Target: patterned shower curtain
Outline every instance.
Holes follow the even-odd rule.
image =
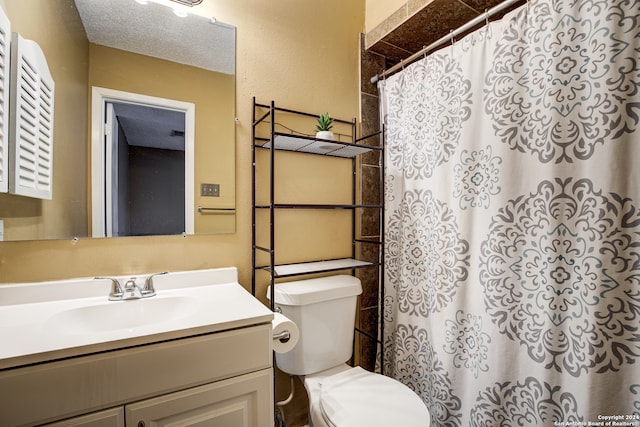
[[[517,10],[380,82],[381,103],[386,130],[385,297],[383,303],[385,372],[411,387],[428,405],[434,426],[562,426],[601,425],[640,426],[640,0],[533,0]]]

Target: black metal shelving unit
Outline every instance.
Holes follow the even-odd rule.
[[[253,97],[252,120],[252,294],[256,295],[257,277],[258,271],[265,271],[269,274],[270,296],[270,308],[274,310],[274,292],[278,279],[337,271],[349,270],[353,276],[358,268],[379,267],[379,306],[384,296],[382,282],[384,275],[382,258],[383,248],[383,230],[380,230],[379,239],[357,238],[356,217],[358,211],[362,209],[379,209],[381,228],[384,205],[357,204],[357,156],[373,151],[380,151],[382,160],[383,142],[373,146],[362,143],[371,138],[382,134],[380,132],[360,138],[356,137],[356,119],[350,121],[334,118],[334,122],[350,129],[350,134],[343,137],[348,141],[336,141],[321,139],[308,135],[297,134],[293,131],[283,132],[275,130],[279,115],[283,115],[316,118],[318,115],[279,107],[272,101],[268,104],[258,103]],[[276,246],[275,218],[278,211],[290,209],[323,210],[329,209],[351,210],[352,245],[350,258],[315,260],[292,264],[276,264]],[[276,155],[277,151],[287,151],[310,155],[338,157],[351,160],[352,166],[352,199],[350,204],[317,204],[275,203],[275,183]],[[269,203],[257,203],[256,172],[259,167],[269,167]],[[368,244],[380,246],[380,259],[376,262],[364,261],[357,258],[357,244]],[[265,210],[269,212],[269,233],[268,242],[257,242],[257,211]],[[268,165],[257,165],[257,150],[269,150]],[[269,261],[261,264],[256,261],[258,252],[267,253]],[[384,192],[383,165],[380,167],[380,189]],[[380,343],[379,339],[357,328],[358,332]]]

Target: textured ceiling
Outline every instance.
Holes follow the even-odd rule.
[[[387,60],[387,68],[403,60],[477,17],[484,14],[488,10],[502,2],[504,0],[413,0],[407,2],[404,7],[399,10],[365,35],[365,47],[367,51],[383,55]],[[522,0],[511,7],[490,18],[492,20],[498,19],[508,12],[525,3],[527,0]],[[485,24],[481,24],[470,32],[480,27]]]
[[[78,10],[89,41],[96,44],[172,61],[205,69],[230,74],[235,74],[235,28],[191,13],[185,18],[177,17],[170,7],[152,2],[142,5],[133,0],[74,0]]]
[[[135,0],[75,0],[88,40],[92,43],[228,74],[235,74],[235,28],[221,23],[213,23],[210,19],[191,14],[186,18],[177,17],[169,7],[152,2],[145,5],[138,4]],[[183,112],[172,111],[132,104],[121,103],[114,106],[117,118],[129,145],[185,151],[184,128],[185,116]]]

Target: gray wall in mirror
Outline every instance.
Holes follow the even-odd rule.
[[[13,31],[39,43],[45,54],[56,85],[53,177],[53,200],[45,201],[0,193],[0,220],[4,220],[5,240],[65,239],[91,236],[91,209],[90,164],[91,112],[89,104],[91,87],[95,86],[192,103],[196,105],[194,184],[195,188],[194,217],[196,234],[226,233],[235,232],[235,44],[235,28],[224,24],[215,24],[199,15],[178,19],[169,8],[152,3],[143,6],[132,0],[105,0],[89,2],[102,5],[112,3],[110,10],[123,12],[131,18],[138,14],[138,26],[128,25],[139,33],[143,21],[145,26],[142,32],[146,38],[168,45],[158,34],[170,37],[173,48],[162,50],[162,55],[137,49],[133,40],[137,35],[124,36],[125,29],[114,30],[127,45],[104,45],[91,42],[81,18],[75,0],[0,0],[0,4],[11,21]],[[215,183],[220,185],[220,197],[200,197],[200,183]],[[179,43],[185,43],[190,47],[205,46],[204,51],[170,61],[170,50],[186,54],[187,48]],[[221,209],[198,214],[196,206]],[[168,25],[180,29],[181,38],[166,29]],[[101,24],[124,21],[103,16]],[[166,23],[158,25],[160,13],[166,13]],[[212,65],[211,57],[219,57],[222,61],[217,65]],[[194,35],[186,34],[191,29],[198,29]],[[208,36],[204,36],[207,28],[211,29]],[[186,22],[190,19],[196,20],[191,25]],[[78,6],[82,8],[83,1],[78,0]],[[149,40],[138,43],[150,45]],[[216,67],[221,71],[207,70]],[[152,15],[155,19],[143,19]],[[197,62],[198,54],[203,61]]]

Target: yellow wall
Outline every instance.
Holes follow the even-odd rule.
[[[180,270],[227,266],[239,267],[240,282],[249,287],[251,274],[251,96],[263,102],[274,100],[285,107],[320,113],[328,110],[333,116],[351,118],[358,115],[359,105],[359,33],[364,30],[364,1],[325,0],[320,7],[317,2],[293,0],[205,0],[203,6],[219,19],[237,27],[236,115],[240,119],[236,129],[236,183],[237,230],[235,234],[204,236],[133,237],[112,239],[82,239],[77,242],[67,240],[32,242],[6,242],[0,244],[0,282],[18,282],[110,274],[131,274],[164,270]],[[315,249],[326,253],[336,242],[328,237],[319,241]],[[285,238],[290,241],[299,241],[293,231]],[[306,228],[314,228],[315,218],[309,218]],[[342,232],[334,231],[329,235],[335,237]]]
[[[384,21],[384,20],[406,4],[408,0],[366,0],[366,9],[365,32],[368,32]]]

